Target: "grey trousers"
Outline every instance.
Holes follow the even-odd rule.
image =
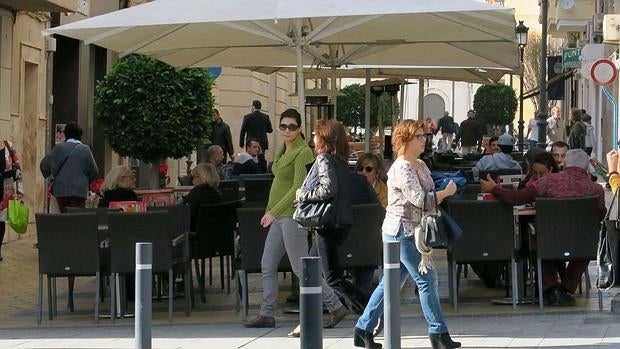
[[[282,217],[276,219],[272,224],[269,230],[265,243],[261,263],[263,294],[263,299],[259,315],[273,317],[277,304],[278,288],[279,286],[277,272],[279,263],[286,252],[294,273],[299,277],[301,272],[301,258],[308,256],[308,231],[302,228],[290,217]],[[342,306],[338,298],[335,294],[332,288],[328,286],[324,278],[322,280],[322,298],[328,310],[332,312]]]

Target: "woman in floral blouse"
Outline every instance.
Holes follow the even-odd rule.
[[[444,190],[433,193],[434,185],[429,169],[419,157],[424,151],[426,137],[423,122],[405,120],[396,127],[393,134],[392,142],[397,158],[388,172],[388,204],[382,228],[384,241],[400,241],[400,256],[401,280],[410,274],[418,287],[421,306],[426,320],[429,325],[429,336],[433,348],[460,348],[460,342],[453,342],[449,335],[447,326],[443,317],[437,289],[437,275],[431,259],[432,249],[424,245],[419,224],[424,209],[434,208],[436,199],[439,203],[456,192],[456,185],[451,181]],[[374,342],[374,337],[372,332],[383,312],[384,280],[382,280],[373,293],[364,312],[357,322],[354,334],[354,346],[369,348],[381,348],[380,344]]]

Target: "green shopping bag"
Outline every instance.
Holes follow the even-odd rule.
[[[8,222],[10,226],[16,233],[20,234],[24,234],[27,230],[28,225],[29,221],[29,208],[25,206],[21,200],[10,200],[8,207]]]

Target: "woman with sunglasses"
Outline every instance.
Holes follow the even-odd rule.
[[[377,196],[379,202],[385,209],[387,205],[387,185],[380,177],[383,170],[383,162],[376,154],[366,153],[359,157],[356,163],[356,170],[359,174],[364,176],[373,188]]]
[[[296,191],[300,188],[307,174],[307,165],[313,162],[314,158],[312,151],[302,137],[300,126],[301,122],[301,115],[294,109],[290,108],[284,111],[281,115],[279,126],[284,145],[277,155],[272,167],[274,178],[271,188],[266,211],[260,222],[263,227],[270,227],[265,243],[261,263],[263,298],[259,314],[254,320],[244,325],[250,328],[270,328],[275,327],[275,313],[277,305],[278,287],[278,281],[277,274],[280,261],[286,252],[294,273],[299,277],[301,272],[301,258],[308,256],[308,233],[293,220],[294,204]],[[322,288],[322,298],[332,316],[327,325],[333,328],[346,314],[346,310],[327,283],[323,279]],[[295,336],[298,331],[291,334]]]
[[[429,337],[433,349],[458,348],[461,344],[451,340],[443,315],[437,289],[437,274],[432,262],[432,249],[425,245],[419,225],[423,211],[431,208],[456,192],[456,185],[452,181],[443,189],[434,193],[434,183],[428,168],[420,158],[425,148],[426,137],[422,122],[404,119],[393,131],[392,142],[397,158],[388,172],[388,204],[384,221],[382,227],[383,241],[400,241],[400,272],[401,280],[411,275],[419,290],[419,298],[424,316],[428,324]],[[384,278],[372,294],[365,311],[356,323],[354,334],[354,346],[365,348],[381,348],[381,344],[375,343],[373,332],[383,311],[384,305]]]

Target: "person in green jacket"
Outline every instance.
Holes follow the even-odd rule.
[[[275,327],[275,319],[274,315],[277,307],[278,283],[277,272],[279,263],[286,252],[294,273],[299,277],[301,266],[301,258],[308,256],[308,232],[292,219],[296,192],[301,186],[307,174],[307,165],[312,163],[314,159],[313,152],[304,140],[301,131],[301,116],[295,109],[289,108],[281,114],[279,129],[285,145],[278,153],[272,167],[274,177],[265,213],[260,223],[264,227],[269,227],[268,235],[265,242],[261,263],[263,298],[259,314],[253,321],[244,324],[248,328],[268,328]],[[324,325],[331,328],[341,321],[348,312],[323,278],[322,283],[322,299],[332,315]],[[291,332],[293,336],[297,336],[298,331]]]

